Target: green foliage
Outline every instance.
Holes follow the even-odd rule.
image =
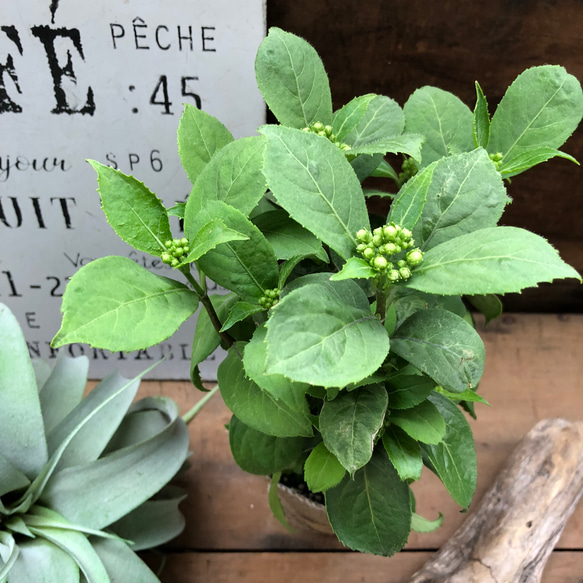
[[[106,377],[83,399],[83,392],[87,382],[88,358],[73,359],[60,355],[53,370],[45,364],[35,364],[36,380],[23,335],[14,317],[4,305],[0,304],[0,326],[3,332],[0,347],[0,395],[2,399],[0,437],[0,580],[10,583],[35,583],[39,581],[58,580],[75,583],[81,580],[107,583],[122,580],[156,583],[158,579],[133,552],[168,542],[182,531],[185,523],[177,505],[185,496],[178,488],[166,486],[187,459],[189,441],[188,430],[174,402],[165,397],[146,398],[132,404],[142,375],[130,380],[115,374]]]
[[[301,473],[311,490],[324,492],[330,523],[342,543],[354,549],[388,556],[402,548],[411,529],[427,533],[441,524],[443,517],[428,521],[416,514],[408,483],[419,479],[423,464],[436,473],[459,505],[466,509],[475,490],[476,466],[472,434],[462,409],[475,416],[474,403],[486,403],[477,391],[484,366],[484,346],[467,307],[474,306],[489,321],[501,314],[501,295],[563,277],[580,277],[543,238],[520,228],[498,226],[509,201],[504,180],[556,156],[575,160],[559,150],[583,116],[583,95],[578,81],[559,66],[529,68],[513,82],[491,118],[484,89],[477,83],[474,111],[449,92],[432,87],[419,88],[401,108],[392,98],[371,93],[356,97],[334,113],[326,69],[314,49],[303,39],[273,27],[257,52],[256,83],[280,124],[261,126],[256,136],[235,140],[218,119],[187,105],[178,128],[179,154],[193,187],[187,202],[166,210],[160,200],[137,180],[94,162],[105,215],[120,237],[135,248],[161,257],[186,284],[149,273],[125,258],[101,258],[82,268],[67,286],[63,303],[63,324],[53,344],[81,341],[113,350],[144,348],[169,336],[202,305],[193,337],[191,378],[203,390],[198,367],[220,344],[229,354],[219,367],[218,379],[224,401],[234,414],[228,431],[233,457],[244,470],[256,474]],[[20,414],[22,406],[35,413],[16,431],[31,438],[7,454],[0,444],[0,488],[25,487],[58,448],[68,410],[55,407],[52,417],[44,415],[44,395],[15,398],[14,381],[0,379],[0,389],[11,396],[9,409],[0,409],[0,423]],[[111,432],[121,418],[112,410],[108,423],[97,414],[60,455],[65,462],[99,457],[106,442],[124,437]],[[380,194],[391,207],[384,223],[367,211],[366,195]],[[116,557],[118,541],[104,539],[94,548],[105,564]],[[369,176],[390,180],[390,187],[363,192],[361,183]],[[25,371],[21,382],[25,387],[47,374],[41,367]],[[184,234],[170,234],[168,215],[184,218]],[[269,502],[280,520],[285,521],[273,483]],[[227,295],[208,295],[207,278],[230,291]],[[41,488],[61,500],[67,481]],[[66,558],[50,551],[64,572],[78,568]],[[49,440],[35,432],[42,409]],[[23,551],[48,562],[48,554],[31,546]],[[386,154],[402,154],[402,166],[391,167]],[[124,410],[132,391],[119,393],[119,408]],[[13,457],[27,460],[27,467],[13,467]],[[119,381],[112,377],[107,390],[116,392]]]

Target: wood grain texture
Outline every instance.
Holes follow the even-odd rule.
[[[478,406],[478,420],[471,423],[476,443],[479,479],[475,499],[476,503],[492,483],[501,466],[519,440],[540,420],[549,417],[561,417],[572,421],[583,420],[583,316],[525,315],[504,315],[480,332],[486,345],[486,370],[479,390],[493,407]],[[231,457],[225,425],[231,416],[219,397],[215,397],[191,425],[191,444],[193,452],[189,469],[181,479],[190,494],[182,507],[187,517],[187,529],[170,547],[179,550],[217,551],[341,550],[341,545],[332,536],[289,534],[272,516],[267,503],[267,484],[264,478],[245,474],[236,466]],[[444,526],[432,534],[411,534],[407,549],[437,549],[456,531],[465,517],[434,475],[425,470],[422,479],[414,485],[418,512],[428,518],[435,518],[440,510],[445,516]],[[186,382],[152,382],[143,383],[142,394],[167,394],[176,399],[185,412],[200,395]],[[583,509],[580,505],[570,520],[558,544],[561,549],[583,549]]]

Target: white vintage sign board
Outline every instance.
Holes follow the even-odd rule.
[[[184,103],[191,103],[222,120],[236,138],[251,135],[265,120],[265,107],[256,85],[253,66],[256,51],[265,33],[265,0],[124,0],[100,0],[92,2],[73,0],[20,0],[0,3],[0,300],[9,306],[23,327],[31,355],[51,359],[56,356],[49,343],[60,326],[60,300],[68,278],[91,259],[112,254],[123,255],[156,272],[172,277],[172,270],[154,257],[134,251],[121,241],[105,221],[96,189],[95,172],[84,159],[94,159],[133,174],[159,195],[167,207],[185,199],[191,188],[177,155],[176,131]],[[188,378],[194,321],[190,319],[173,338],[145,352],[111,354],[76,344],[62,349],[72,355],[86,354],[91,360],[90,377],[100,378],[116,367],[125,377],[138,373],[168,352],[173,354],[150,373],[150,378],[171,379]],[[208,360],[200,367],[204,379],[215,379],[217,360]],[[173,225],[176,237],[180,234],[177,220]]]

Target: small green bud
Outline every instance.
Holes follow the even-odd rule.
[[[375,234],[374,236],[373,234],[372,242],[375,247],[380,247],[383,243],[383,239],[381,234]]]
[[[396,254],[397,252],[397,246],[393,243],[387,243],[385,246],[385,253],[390,256]]]
[[[383,233],[386,239],[390,240],[391,241],[393,240],[397,232],[394,226],[392,225],[388,225],[383,228]]]
[[[402,238],[406,240],[411,238],[412,234],[412,233],[409,229],[405,228],[403,228],[401,232]]]
[[[177,267],[179,263],[179,260],[177,258],[173,258],[171,262],[171,266],[173,267]]]
[[[172,241],[171,240],[167,240],[169,241],[166,241],[164,245],[165,245],[165,247],[169,249],[172,245]]]
[[[423,252],[418,248],[417,248],[407,253],[406,258],[408,264],[413,267],[419,265],[423,260]]]
[[[398,270],[393,269],[389,271],[388,270],[387,276],[390,281],[395,282],[399,280],[400,279],[400,275]]]
[[[177,247],[174,249],[174,253],[177,257],[183,254],[183,248],[181,247]]]
[[[368,260],[372,259],[375,255],[375,253],[373,249],[369,247],[367,247],[362,253],[363,257]]]
[[[361,230],[357,231],[356,236],[357,241],[362,242],[364,243],[369,242],[369,232],[365,229],[359,229]]]
[[[189,242],[187,238],[185,237],[183,237],[180,241],[181,245],[183,246],[187,246]]]
[[[407,265],[407,264],[406,260],[400,259],[397,264],[399,268],[406,267]]]
[[[362,253],[367,246],[367,245],[363,243],[359,243],[356,248],[357,252]]]
[[[170,263],[172,259],[172,258],[169,253],[162,253],[161,256],[162,261],[165,263]]]
[[[402,247],[399,245],[395,245],[395,254],[397,254],[401,252],[402,251]]]
[[[402,267],[399,269],[399,273],[404,280],[408,279],[411,275],[411,270],[407,267]]]
[[[388,264],[387,260],[383,257],[382,256],[378,256],[374,259],[373,266],[374,268],[378,270],[382,270],[386,269]]]
[[[313,122],[312,128],[317,132],[319,132],[323,130],[324,129],[324,125],[320,122],[315,122],[314,124]]]

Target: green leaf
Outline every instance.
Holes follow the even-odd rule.
[[[359,257],[349,257],[340,270],[329,278],[333,281],[338,281],[348,279],[357,279],[361,278],[368,279],[375,277],[377,273],[370,265],[367,261]]]
[[[425,136],[426,140],[421,150],[423,167],[443,157],[457,153],[470,151],[474,149],[472,126],[473,120],[473,115],[469,108],[458,98],[450,93],[434,87],[426,86],[415,91],[405,104],[404,111],[406,122],[406,131],[412,133],[418,133]]]
[[[220,337],[213,326],[206,310],[202,308],[198,315],[195,331],[192,344],[191,363],[191,370],[213,353],[220,343]],[[225,321],[231,308],[237,301],[237,296],[232,293],[227,294],[213,294],[209,296],[210,301],[214,308],[221,323]]]
[[[186,203],[182,202],[178,202],[175,206],[168,208],[167,211],[168,216],[175,216],[179,218],[184,219],[184,215],[185,211]]]
[[[501,178],[484,149],[478,149],[471,152],[451,156],[439,161],[435,166],[427,194],[427,198],[420,217],[413,232],[416,245],[428,250],[446,241],[477,230],[496,226],[509,200]]]
[[[69,554],[54,544],[41,538],[19,543],[20,553],[10,572],[10,582],[25,583],[50,583],[56,581],[63,583],[79,583],[79,569],[76,563]]]
[[[391,221],[404,228],[413,229],[422,213],[427,197],[428,190],[431,184],[432,178],[436,165],[432,164],[408,180],[400,190],[391,206],[391,210],[387,219],[387,223]]]
[[[287,521],[284,510],[279,497],[279,491],[278,486],[281,476],[281,472],[277,472],[272,475],[268,493],[268,500],[270,508],[273,514],[284,527],[291,532],[295,532],[293,530]]]
[[[297,256],[306,257],[312,255],[327,263],[329,259],[319,239],[312,233],[290,218],[286,211],[280,209],[261,214],[252,221],[259,228],[273,248],[277,259],[287,260]]]
[[[482,340],[473,327],[460,317],[446,310],[430,309],[415,313],[398,328],[391,340],[391,350],[422,371],[443,387],[453,392],[460,392],[478,385],[484,368],[485,352]]]
[[[490,406],[490,404],[481,396],[474,391],[476,390],[469,389],[460,393],[453,393],[446,390],[441,387],[436,387],[436,392],[445,396],[456,404],[462,402],[473,403],[478,402]]]
[[[256,303],[263,295],[266,289],[272,289],[277,286],[279,275],[277,260],[271,246],[261,232],[238,210],[220,201],[209,202],[205,207],[197,209],[196,204],[188,202],[186,210],[185,232],[189,238],[190,229],[198,231],[198,224],[219,217],[230,228],[247,237],[247,240],[234,240],[222,244],[215,249],[209,251],[199,259],[198,264],[201,270],[219,285],[237,293],[243,300]]]
[[[385,449],[392,464],[396,470],[401,480],[405,482],[415,481],[419,479],[421,474],[423,463],[419,443],[397,427],[391,425],[386,428],[382,438],[382,442]]]
[[[423,135],[415,134],[405,134],[397,136],[380,139],[358,146],[353,147],[348,153],[355,155],[366,154],[370,155],[379,153],[383,154],[391,153],[395,154],[400,153],[410,156],[420,163],[421,159],[421,148],[424,141]]]
[[[19,556],[19,547],[16,543],[12,534],[4,531],[0,531],[0,558],[2,562],[0,565],[0,581],[5,582],[8,574]]]
[[[383,424],[388,403],[387,392],[381,384],[365,386],[349,392],[343,391],[334,400],[325,402],[320,413],[319,428],[325,445],[351,475],[357,470],[366,465],[372,457],[375,439]]]
[[[408,538],[411,520],[411,511],[408,485],[400,479],[383,449],[377,448],[375,454],[369,463],[352,477],[346,476],[339,485],[326,491],[326,508],[331,526],[342,543],[354,550],[385,556],[390,556],[402,549]]]
[[[562,67],[549,65],[530,68],[520,74],[507,90],[492,118],[488,151],[492,153],[502,153],[504,164],[532,149],[543,147],[558,149],[578,126],[583,114],[583,94],[579,81]]]
[[[89,359],[84,356],[69,359],[62,350],[58,355],[55,365],[39,393],[46,435],[71,412],[73,408],[81,402],[86,387],[89,365]]]
[[[390,423],[396,425],[402,429],[411,437],[415,440],[423,443],[436,444],[440,442],[444,436],[446,431],[445,421],[435,406],[430,401],[426,400],[413,407],[402,410],[392,410],[388,419]]]
[[[476,147],[487,148],[490,137],[490,119],[486,97],[479,83],[476,80],[475,84],[476,92],[476,104],[474,109],[473,122],[473,131],[474,143]]]
[[[423,402],[436,387],[436,383],[430,378],[424,375],[416,375],[400,374],[389,378],[387,385],[389,397],[389,407],[391,410],[398,409],[409,409]]]
[[[371,155],[365,154],[357,156],[350,161],[350,165],[360,182],[363,182],[368,177],[373,175],[383,161],[383,154],[375,154]]]
[[[465,508],[469,506],[475,490],[477,477],[477,467],[474,443],[471,429],[462,412],[444,396],[435,393],[429,398],[439,410],[446,422],[447,432],[442,442],[436,445],[421,445],[422,452],[427,465],[442,481],[452,497],[461,507]]]
[[[187,257],[178,267],[185,265],[198,260],[209,251],[215,248],[220,244],[235,241],[249,240],[248,236],[233,229],[228,228],[221,219],[212,219],[200,228],[196,234],[189,241],[190,247],[190,251]]]
[[[63,315],[62,325],[52,342],[53,348],[76,342],[86,343],[98,348],[105,348],[111,351],[131,351],[152,346],[170,337],[198,308],[198,296],[186,286],[174,280],[151,273],[128,258],[110,256],[95,260],[80,269],[71,279],[66,288],[61,308]]]
[[[239,322],[254,314],[266,310],[262,306],[243,301],[239,301],[233,305],[226,320],[222,326],[221,331],[225,331],[229,329],[234,325]]]
[[[182,164],[190,180],[194,184],[198,176],[217,151],[233,141],[233,137],[224,125],[211,115],[186,103],[178,128],[178,150]]]
[[[576,159],[569,155],[556,149],[547,147],[540,147],[522,152],[507,162],[503,161],[499,169],[500,174],[504,178],[509,178],[519,174],[532,167],[538,164],[546,161],[554,157],[558,157],[566,159],[578,165],[580,164]]]
[[[71,530],[64,530],[59,528],[39,527],[30,527],[31,532],[57,546],[63,550],[73,559],[80,569],[88,583],[110,583],[110,579],[102,562],[85,535]]]
[[[240,210],[244,215],[248,215],[262,197],[266,189],[265,179],[262,173],[265,139],[260,136],[253,136],[237,140],[228,144],[216,153],[200,173],[189,196],[200,200],[203,206],[208,202],[214,200],[220,200]]]
[[[501,315],[503,311],[503,305],[500,299],[494,294],[488,294],[486,295],[469,295],[465,297],[472,305],[476,309],[485,316],[485,321],[486,325],[491,321],[495,319]]]
[[[30,479],[34,478],[48,459],[42,416],[34,371],[30,361],[28,349],[22,332],[16,319],[6,305],[0,303],[0,389],[0,428],[0,453],[17,469]]]
[[[366,113],[368,104],[378,96],[373,93],[353,98],[350,102],[334,113],[332,128],[337,140],[341,142],[356,128]]]
[[[139,379],[128,380],[115,372],[105,377],[67,416],[48,433],[47,440],[50,456],[54,454],[71,433],[77,430],[75,437],[71,440],[62,454],[58,468],[68,467],[95,460],[101,455],[120,424],[137,393],[140,383]],[[84,425],[81,429],[77,429],[80,425]]]
[[[309,409],[306,402],[305,395],[309,387],[309,384],[295,382],[279,374],[266,374],[265,367],[267,356],[267,346],[265,339],[267,331],[263,324],[256,329],[251,340],[245,347],[243,355],[243,362],[246,375],[262,389],[270,394],[276,399],[283,402],[292,410],[309,417]]]
[[[25,488],[30,484],[30,480],[3,455],[0,452],[0,497],[10,492]]]
[[[109,529],[123,539],[132,541],[132,551],[138,551],[155,547],[164,544],[177,536],[184,530],[185,520],[178,507],[181,502],[186,498],[186,493],[179,488],[167,486],[153,499],[149,500],[116,522],[110,525]]]
[[[357,125],[346,135],[341,140],[348,144],[354,149],[358,151],[359,148],[384,141],[388,138],[398,138],[403,131],[405,125],[405,121],[402,109],[393,99],[380,95],[376,95],[370,100],[366,100],[366,109],[363,116],[359,120]],[[374,152],[365,152],[368,153],[386,153],[381,150]]]
[[[332,121],[332,104],[328,78],[320,58],[314,48],[304,40],[290,33],[285,32],[278,28],[272,27],[258,49],[255,65],[257,84],[268,106],[282,125],[297,128],[307,127],[310,123],[318,121],[329,125]]]
[[[135,405],[145,409],[157,409],[166,416],[166,426],[151,438],[113,452],[95,461],[59,471],[51,476],[40,498],[43,504],[55,510],[72,522],[88,528],[101,529],[116,521],[147,500],[167,484],[180,468],[187,456],[189,441],[188,429],[178,413],[178,409],[174,401],[166,397],[149,397]]]
[[[102,202],[102,207],[109,223],[121,239],[136,249],[158,256],[167,250],[163,244],[172,238],[167,212],[160,199],[143,184],[133,177],[124,174],[120,171],[92,160],[88,160],[98,175],[99,194]]]
[[[326,138],[314,134],[279,126],[263,126],[260,131],[267,137],[264,171],[270,188],[279,204],[287,210],[292,218],[310,231],[345,259],[353,254],[356,245],[355,232],[369,225],[368,215],[360,183],[342,152]]]
[[[305,463],[304,468],[304,477],[309,489],[313,492],[322,492],[340,483],[346,473],[345,469],[335,456],[326,447],[322,441],[312,450]]]
[[[523,229],[512,227],[494,227],[476,231],[445,242],[425,252],[423,263],[414,270],[412,278],[405,283],[408,287],[430,293],[448,295],[467,295],[518,292],[527,287],[532,287],[541,282],[549,282],[555,279],[571,277],[581,280],[577,271],[562,261],[554,248],[543,238]]]
[[[122,541],[118,541],[110,539],[92,539],[91,544],[104,565],[112,583],[160,583],[160,581],[143,561]]]
[[[411,523],[411,530],[415,532],[422,533],[429,533],[434,531],[440,527],[443,523],[444,517],[442,513],[439,513],[439,517],[432,521],[425,518],[413,512]]]
[[[276,399],[270,392],[263,390],[257,384],[247,377],[238,351],[243,345],[238,343],[237,350],[231,348],[226,358],[218,367],[217,378],[223,400],[229,409],[242,421],[247,425],[260,432],[278,437],[313,436],[312,426],[309,416],[309,410],[307,402],[302,393],[301,398],[302,403],[292,408],[285,401]]]
[[[266,372],[282,374],[293,380],[329,387],[342,387],[352,382],[357,382],[375,372],[383,362],[389,350],[389,337],[383,325],[371,312],[366,295],[352,280],[337,282],[329,281],[327,285],[317,284],[305,285],[285,295],[272,310],[272,314],[267,323],[267,355]]]
[[[229,440],[232,454],[235,461],[244,471],[257,475],[269,475],[284,470],[293,468],[303,454],[306,443],[305,437],[282,438],[266,435],[247,426],[234,415],[229,424]]]

